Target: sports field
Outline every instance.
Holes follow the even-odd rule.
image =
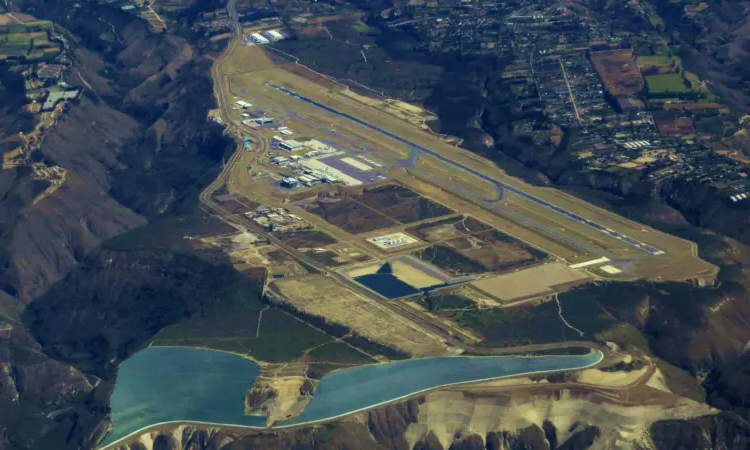
[[[690,92],[691,90],[685,83],[681,75],[673,73],[669,74],[663,74],[650,76],[646,76],[646,82],[649,92],[654,93],[679,93]]]

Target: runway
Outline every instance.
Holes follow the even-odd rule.
[[[268,82],[269,86],[286,94],[336,115],[340,116],[398,141],[421,153],[427,154],[455,167],[462,169],[484,180],[495,184],[499,190],[504,190],[520,196],[556,213],[609,235],[645,252],[651,255],[660,255],[666,252],[604,226],[528,193],[518,188],[505,183],[465,165],[450,159],[434,151],[406,139],[380,127],[372,124],[348,113],[342,112],[315,100],[304,96],[290,89]]]

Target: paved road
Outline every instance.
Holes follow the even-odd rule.
[[[242,38],[242,30],[238,14],[236,10],[236,4],[237,0],[229,0],[227,6],[227,11],[230,18],[232,22],[232,27],[233,33],[235,37]]]
[[[269,82],[269,86],[305,102],[331,113],[345,118],[398,141],[420,152],[438,159],[443,162],[468,172],[486,181],[492,183],[500,189],[506,190],[520,196],[556,213],[616,238],[651,255],[659,255],[665,253],[659,249],[639,241],[574,213],[516,187],[505,183],[468,166],[444,156],[437,152],[415,143],[382,128],[350,114],[339,111],[329,106],[302,95],[290,89]]]

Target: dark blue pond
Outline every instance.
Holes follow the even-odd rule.
[[[378,273],[359,276],[354,278],[358,282],[368,288],[389,299],[397,298],[410,295],[417,294],[420,290],[399,279],[395,276],[389,273]]]

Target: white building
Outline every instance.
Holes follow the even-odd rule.
[[[271,42],[259,33],[252,33],[249,37],[252,42],[262,45],[270,43]]]
[[[282,40],[286,37],[278,31],[276,30],[271,30],[266,32],[266,34],[271,40],[276,41]]]
[[[292,151],[303,146],[303,144],[295,140],[284,140],[278,143],[279,147],[289,151]]]

